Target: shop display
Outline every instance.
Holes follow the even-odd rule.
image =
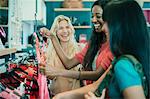
[[[8,23],[8,18],[7,17],[9,16],[6,16],[0,15],[0,24],[7,25]]]
[[[64,8],[83,8],[82,0],[64,0],[63,5]]]
[[[8,43],[8,18],[9,20],[8,15],[8,0],[0,0],[0,38],[4,46],[8,44],[7,41]]]
[[[0,0],[0,7],[8,7],[8,0]]]
[[[6,47],[7,37],[7,32],[4,32],[8,30],[6,29],[8,28],[0,26],[0,40],[1,40],[3,45]]]
[[[146,20],[150,25],[150,10],[144,10],[144,14],[146,18]]]
[[[36,63],[35,59],[31,59],[28,55],[28,57],[20,57],[19,59],[15,59],[10,61],[7,62],[9,63],[3,64],[7,67],[7,71],[5,73],[1,73],[0,76],[0,97],[5,98],[5,97],[4,93],[6,92],[8,94],[11,92],[13,92],[15,96],[18,96],[19,98],[28,99],[37,99],[38,97],[38,92],[37,75],[37,61]],[[5,99],[13,99],[8,95],[9,96]],[[10,91],[7,90],[9,89]]]
[[[8,47],[11,48],[15,48],[18,50],[12,53],[9,53],[9,55],[1,55],[0,58],[0,67],[5,67],[6,69],[5,71],[0,68],[0,99],[2,98],[9,99],[21,99],[19,98],[28,99],[47,99],[47,97],[52,97],[51,91],[48,88],[50,84],[50,80],[47,80],[46,76],[41,75],[38,71],[39,71],[39,69],[38,64],[41,63],[46,64],[46,60],[45,53],[47,46],[48,48],[47,37],[46,39],[42,37],[40,33],[35,30],[34,30],[37,24],[40,21],[34,20],[36,16],[32,17],[32,21],[26,19],[25,21],[27,22],[22,21],[23,19],[22,12],[26,10],[21,10],[21,4],[25,1],[23,0],[0,0],[0,51]],[[65,15],[69,17],[76,31],[75,34],[76,39],[79,43],[80,48],[84,48],[86,43],[88,42],[92,28],[90,19],[91,17],[91,1],[85,0],[69,0],[57,1],[49,2],[48,0],[44,2],[42,1],[42,3],[44,3],[46,7],[43,11],[42,6],[41,4],[40,12],[41,10],[40,14],[36,14],[41,15],[40,18],[37,16],[37,20],[38,18],[43,21],[46,16],[47,20],[47,25],[46,27],[50,28],[54,18],[58,15],[63,14],[61,15]],[[25,35],[27,37],[31,35],[32,36],[26,40],[30,42],[30,44],[32,51],[28,52],[28,55],[17,56],[18,53],[24,53],[23,46],[24,46],[23,40]],[[143,10],[149,29],[150,29],[150,12],[149,8],[147,8]],[[44,16],[41,14],[42,11],[48,14]],[[23,26],[23,22],[27,24]],[[28,29],[28,31],[24,31],[23,28],[26,30]],[[11,58],[12,57],[14,57],[15,55],[15,59]],[[26,18],[29,15],[27,14]]]

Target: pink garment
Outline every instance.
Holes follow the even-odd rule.
[[[7,88],[5,89],[7,90],[0,93],[0,97],[4,98],[5,99],[20,99],[20,97],[14,94],[13,92],[14,91]],[[6,93],[6,91],[7,91],[7,92]]]
[[[99,52],[98,56],[96,60],[96,68],[99,68],[97,67],[102,66],[105,71],[110,65],[113,59],[113,56],[110,50],[109,43],[110,42],[107,42],[103,44]],[[82,63],[85,55],[88,48],[88,43],[83,49],[83,50],[75,55],[76,59],[80,61],[80,63]]]
[[[150,10],[144,10],[144,14],[147,22],[150,24]]]
[[[0,34],[5,38],[6,38],[6,34],[3,28],[4,27],[0,27]]]
[[[39,92],[39,99],[50,99],[49,94],[49,93],[47,85],[47,80],[46,76],[45,76],[41,74],[40,75],[39,73],[38,78]]]
[[[36,46],[35,44],[36,49],[36,53],[38,62],[42,61],[40,59],[40,46],[38,38],[36,34],[37,33],[32,34],[35,36],[36,40]]]
[[[49,94],[48,88],[47,85],[47,80],[46,76],[43,75],[39,73],[38,75],[38,79],[39,91],[39,99],[50,99]],[[36,51],[37,59],[39,63],[45,63],[44,59],[43,58],[44,56],[43,49],[44,48],[40,49],[39,41],[37,36],[36,33],[32,34],[36,37]]]
[[[36,40],[36,46],[35,44],[36,49],[36,53],[38,62],[41,63],[45,64],[46,62],[46,58],[44,54],[44,47],[47,45],[42,44],[42,48],[40,48],[40,43],[36,34],[37,33],[32,34],[35,36]],[[45,44],[46,44],[46,43],[45,42]]]

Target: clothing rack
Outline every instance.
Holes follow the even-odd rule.
[[[9,69],[11,63],[12,64],[17,65],[13,67],[13,65],[11,69],[10,67],[10,70],[6,69],[8,70],[4,73],[1,73],[0,76],[1,76],[0,79],[0,83],[4,85],[6,85],[4,86],[12,90],[17,89],[18,86],[19,88],[19,82],[20,84],[24,82],[24,79],[26,83],[24,83],[25,85],[25,95],[28,95],[29,97],[33,96],[36,97],[39,95],[34,93],[38,93],[37,75],[37,65],[36,62],[32,62],[36,60],[31,60],[29,61],[27,60],[31,58],[28,56],[23,56],[18,58],[20,58],[19,60],[17,57],[16,61],[17,60],[16,62],[15,59],[8,61],[10,62],[5,63],[5,66],[6,64]],[[34,69],[36,72],[32,72],[34,73],[32,76],[30,70],[28,73],[27,71],[29,68]],[[27,61],[29,62],[27,64],[23,63],[25,62]],[[30,61],[31,63],[30,65],[29,63]],[[11,83],[12,81],[12,85]]]

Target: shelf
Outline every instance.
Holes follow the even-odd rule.
[[[8,27],[8,25],[0,25],[0,27]]]
[[[45,0],[45,2],[63,2],[65,0]],[[93,2],[97,0],[95,0],[81,0],[84,2]]]
[[[8,7],[0,7],[0,10],[8,10]]]
[[[7,55],[13,53],[15,53],[17,50],[14,48],[6,48],[4,49],[0,49],[0,56]]]
[[[141,8],[144,10],[150,10],[150,8]]]
[[[143,0],[143,2],[150,2],[150,0]]]
[[[91,28],[91,26],[74,26],[75,29],[80,29]]]
[[[89,8],[54,8],[54,11],[91,11],[91,9]]]

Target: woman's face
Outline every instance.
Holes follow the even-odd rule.
[[[97,5],[95,5],[92,9],[92,22],[96,31],[96,32],[100,32],[103,24],[102,15],[103,11],[101,7]]]
[[[61,42],[66,42],[70,40],[71,29],[67,21],[65,20],[61,20],[63,21],[60,21],[57,32],[57,36]]]

